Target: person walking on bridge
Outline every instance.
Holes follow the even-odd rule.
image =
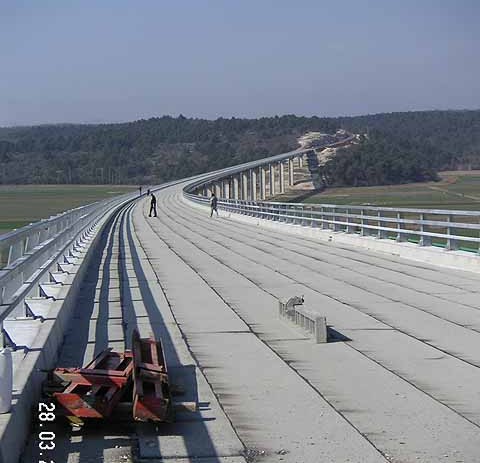
[[[218,215],[217,204],[218,200],[214,192],[211,196],[210,199],[211,212],[210,217],[214,216],[213,215],[214,210],[215,211],[218,217],[219,213]]]
[[[156,198],[152,191],[151,196],[150,208],[149,217],[153,216],[152,215],[152,211],[154,213],[154,217],[157,217],[156,204]]]

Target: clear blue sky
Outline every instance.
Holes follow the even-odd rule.
[[[480,108],[480,0],[474,0],[300,0],[176,1],[68,0],[0,0],[0,125],[18,125],[55,122],[96,122],[123,121],[167,114],[211,118],[286,114],[331,116],[424,109]]]

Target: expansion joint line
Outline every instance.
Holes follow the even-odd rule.
[[[269,267],[263,263],[247,257],[231,249],[219,241],[215,240],[209,235],[206,236],[172,217],[168,212],[164,211],[166,216],[172,221],[214,243],[230,252],[289,279],[294,282],[302,285],[323,296],[331,299],[355,310],[383,324],[433,348],[470,365],[478,368],[478,365],[456,356],[405,331],[395,327],[375,316],[364,312],[354,304],[344,301],[337,297],[323,293],[313,287],[278,270]],[[247,244],[241,241],[242,245],[250,247],[258,251],[290,264],[294,264],[307,270],[315,272],[333,279],[341,283],[345,283],[351,286],[375,295],[389,299],[382,294],[373,292],[353,283],[326,275],[324,273],[303,264],[297,263],[285,258],[276,256],[260,247],[252,244]],[[423,309],[401,301],[390,299],[391,302],[401,302],[402,304],[415,310],[419,310],[443,321],[470,331],[479,332],[478,330],[447,319]],[[233,241],[230,237],[224,237],[228,240]],[[405,287],[399,285],[401,288]]]
[[[254,260],[243,256],[211,238],[211,234],[207,237],[183,224],[175,220],[164,210],[162,210],[171,221],[178,224],[212,242],[226,249],[233,253],[267,269],[273,271],[295,283],[300,284],[313,291],[326,297],[330,298],[343,305],[345,305],[363,313],[361,310],[338,299],[331,296],[326,296],[313,287],[277,270],[270,269],[269,267]],[[354,350],[363,356],[412,386],[416,389],[429,397],[437,403],[447,408],[456,414],[477,427],[480,427],[480,425],[476,423],[453,408],[422,389],[409,380],[400,375],[351,345],[350,343],[346,343],[348,347]],[[189,240],[179,233],[177,228],[175,231],[163,222],[164,226],[181,237],[186,241],[193,245],[202,252],[219,263],[253,284],[262,291],[276,299],[275,295],[259,286],[256,282],[219,259],[209,254],[195,243]],[[392,326],[373,316],[367,315],[391,328],[403,334],[427,345],[447,355],[472,366],[478,368],[476,365],[465,360],[457,357],[435,346],[429,344],[410,334]],[[178,257],[187,265],[194,270],[221,299],[233,312],[237,314],[250,329],[250,325],[239,315],[235,309],[228,304],[218,293],[198,272],[194,267],[179,256]],[[288,366],[306,381],[321,395],[320,391],[290,365]],[[281,357],[252,331],[252,333],[271,349],[277,356]],[[177,255],[178,255],[166,241],[159,237]],[[160,235],[150,226],[156,235]]]
[[[373,443],[368,436],[363,433],[340,411],[336,409],[333,405],[311,382],[288,363],[267,343],[254,332],[251,327],[246,321],[223,297],[198,271],[175,251],[172,246],[155,231],[149,222],[149,226],[155,235],[157,235],[160,240],[164,242],[170,251],[172,252],[204,282],[231,311],[235,313],[240,320],[249,328],[249,332],[253,335],[283,363],[309,386],[317,394],[324,400],[326,404],[356,431],[360,435],[380,454],[388,461],[386,454]],[[173,232],[171,228],[164,224],[169,230]],[[217,399],[221,405],[219,397],[216,394]],[[162,287],[161,284],[157,275],[157,280]],[[228,413],[224,410],[227,416],[228,418]],[[178,231],[174,232],[179,235]],[[213,390],[213,386],[209,383]],[[233,428],[233,424],[229,418],[229,420],[232,424]],[[143,219],[146,219],[145,214]],[[202,249],[201,251],[205,253]]]

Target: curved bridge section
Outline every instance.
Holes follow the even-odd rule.
[[[479,273],[459,270],[461,259],[448,267],[401,257],[394,249],[409,249],[478,260],[475,252],[454,249],[460,241],[451,237],[450,250],[424,242],[414,244],[403,239],[416,236],[447,240],[449,234],[430,224],[432,217],[413,217],[412,209],[400,218],[386,210],[305,209],[305,205],[285,205],[257,199],[232,197],[236,177],[239,191],[253,193],[250,172],[273,163],[270,159],[212,173],[160,188],[156,191],[158,217],[148,217],[150,202],[147,197],[121,206],[98,231],[96,245],[79,285],[79,296],[72,300],[70,320],[65,320],[65,336],[58,349],[58,366],[80,366],[106,347],[128,349],[132,331],[162,338],[172,383],[184,391],[182,400],[195,402],[200,406],[195,414],[178,413],[176,423],[158,427],[117,419],[107,425],[74,432],[57,422],[54,461],[153,461],[229,463],[298,461],[306,463],[329,462],[477,462],[480,445],[480,357]],[[279,301],[302,295],[305,310],[298,308],[300,323],[279,315]],[[308,320],[326,319],[327,343],[310,334]],[[219,217],[209,215],[208,189],[219,189]],[[35,427],[23,458],[25,462],[38,459]],[[475,222],[467,213],[461,220],[442,220],[444,230]],[[361,243],[386,243],[393,248],[379,252]],[[260,175],[256,170],[256,196],[262,196]],[[51,301],[57,304],[67,293],[50,294]],[[301,151],[282,155],[283,159],[299,158]],[[240,177],[246,171],[247,186],[240,188]],[[8,456],[6,436],[1,439],[3,453]],[[423,230],[413,230],[414,221],[422,221]],[[278,187],[278,157],[274,184]]]
[[[146,210],[136,209],[133,218],[139,240],[149,256],[151,265],[189,349],[197,361],[243,446],[247,449],[260,449],[263,461],[277,461],[285,451],[287,461],[416,461],[474,461],[480,439],[480,412],[476,400],[480,378],[478,351],[480,344],[480,315],[477,304],[479,275],[420,263],[346,244],[286,232],[284,227],[302,228],[301,224],[277,224],[275,229],[263,227],[260,218],[220,211],[220,217],[210,218],[208,208],[185,199],[183,184],[160,193],[158,219],[146,218]],[[303,294],[306,309],[327,319],[329,343],[319,345],[304,330],[278,316],[278,300]]]

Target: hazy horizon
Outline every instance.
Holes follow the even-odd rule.
[[[84,124],[119,123],[167,115],[209,119],[270,117],[291,114],[302,116],[341,117],[394,112],[439,110],[474,110],[480,108],[480,62],[478,58],[480,1],[425,0],[397,2],[344,0],[339,6],[325,1],[304,0],[294,3],[283,1],[246,1],[236,4],[214,0],[201,2],[185,1],[172,3],[149,1],[134,2],[106,0],[102,3],[52,0],[47,3],[8,0],[0,6],[0,48],[2,55],[2,78],[0,82],[0,127],[54,124]]]
[[[404,111],[388,111],[376,113],[343,114],[334,116],[323,115],[283,114],[261,115],[256,117],[226,116],[219,116],[214,118],[190,116],[183,114],[170,114],[154,115],[147,117],[129,120],[107,121],[85,121],[73,122],[65,121],[47,122],[28,124],[2,125],[0,128],[16,128],[29,127],[50,126],[73,125],[99,125],[120,124],[131,123],[149,119],[167,117],[176,118],[183,116],[188,119],[199,119],[213,121],[220,119],[253,119],[279,117],[287,116],[304,117],[334,118],[342,118],[368,116],[372,116],[386,114],[391,114],[417,112],[454,111],[462,112],[475,111],[480,111],[480,108],[460,108],[454,109],[450,108],[442,109],[419,109]]]

